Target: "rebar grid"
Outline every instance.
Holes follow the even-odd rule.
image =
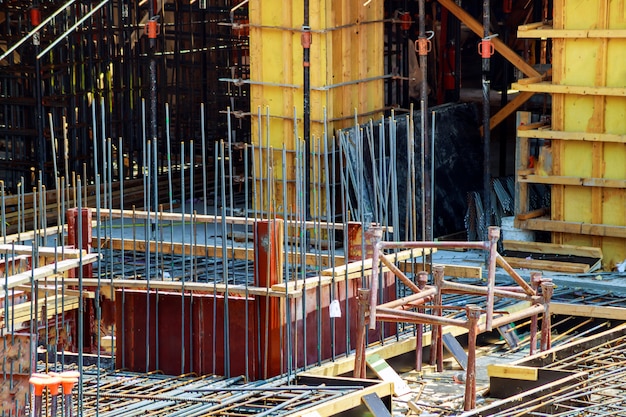
[[[188,376],[171,377],[155,374],[139,374],[120,372],[96,373],[94,368],[84,372],[83,396],[85,397],[83,415],[88,416],[96,415],[106,417],[137,415],[156,415],[197,416],[204,415],[227,416],[258,416],[269,415],[276,416],[287,415],[323,402],[331,400],[362,389],[358,386],[313,386],[297,384],[290,384],[286,378],[246,383],[242,377],[229,378],[211,375],[202,377]]]
[[[593,417],[626,415],[626,335],[624,335],[546,365],[545,368],[551,369],[577,371],[581,373],[581,381],[556,390],[547,395],[526,401],[522,404],[507,409],[492,416],[499,417],[527,416],[561,417],[588,416]]]

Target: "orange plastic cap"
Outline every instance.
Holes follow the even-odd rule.
[[[48,378],[46,384],[49,390],[50,394],[54,396],[58,395],[59,391],[59,387],[62,382],[62,378],[57,376],[53,376],[53,377]]]
[[[63,389],[63,394],[67,395],[71,393],[75,383],[78,382],[78,378],[65,377],[67,378],[62,378],[61,382]]]
[[[35,376],[34,377],[30,377],[29,382],[33,386],[34,390],[36,396],[41,396],[46,385],[47,378],[42,378]]]

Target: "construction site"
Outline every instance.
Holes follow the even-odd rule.
[[[626,416],[626,5],[624,0],[279,0],[0,0],[0,417],[147,416],[396,416],[534,416],[539,417]]]

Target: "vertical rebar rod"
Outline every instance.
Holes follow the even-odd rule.
[[[246,237],[245,244],[245,277],[244,281],[245,289],[245,325],[244,342],[245,364],[245,374],[246,380],[250,380],[249,369],[249,331],[248,333],[249,325],[249,284],[248,280],[249,272],[249,250],[248,252],[249,242]],[[248,231],[248,226],[249,214],[248,210],[249,198],[249,169],[248,165],[249,161],[249,153],[250,147],[246,142],[244,149],[244,175],[245,183],[244,181],[245,207],[244,214],[246,225],[246,234]]]
[[[303,21],[301,39],[303,50],[303,132],[305,148],[304,165],[304,207],[305,219],[309,220],[311,215],[310,196],[310,160],[311,156],[310,129],[311,125],[310,98],[311,93],[310,80],[310,49],[312,41],[312,36],[309,24],[309,0],[303,0]]]
[[[225,206],[222,209],[222,231],[222,259],[223,277],[225,286],[224,295],[224,372],[226,377],[230,378],[230,349],[229,314],[229,294],[228,290],[229,284],[229,275],[227,253],[226,242],[227,244],[225,210]],[[222,201],[225,202],[225,161],[224,163],[225,156],[224,141],[220,140],[220,154],[221,152],[220,166],[222,174],[222,183],[221,185]]]
[[[482,66],[482,78],[483,110],[483,195],[484,217],[484,231],[488,234],[488,228],[491,224],[491,199],[490,148],[490,138],[491,134],[490,125],[490,81],[488,78],[490,71],[490,62],[489,51],[483,51]],[[490,34],[490,0],[483,0],[482,4],[483,8],[483,29],[484,39],[488,39]],[[490,42],[481,44],[484,50]],[[482,239],[487,241],[487,238]]]
[[[419,62],[421,73],[422,82],[420,86],[420,90],[422,129],[421,134],[424,146],[423,151],[425,155],[425,167],[424,176],[421,181],[430,185],[429,158],[432,158],[432,152],[427,139],[428,123],[426,115],[428,104],[428,82],[427,59],[428,49],[426,45],[428,41],[426,37],[426,19],[425,0],[418,0],[418,10],[419,16],[418,20],[419,34],[418,40],[419,48]],[[425,207],[426,211],[424,214],[426,226],[426,232],[425,241],[433,241],[432,230],[430,227],[432,213],[430,213],[430,201],[433,191],[429,187],[425,187]]]
[[[181,366],[181,374],[185,374],[185,347],[184,343],[185,339],[185,282],[186,279],[185,274],[185,268],[186,264],[185,259],[185,244],[186,242],[185,237],[186,233],[185,214],[186,210],[185,199],[185,168],[185,146],[184,141],[181,141],[181,208],[182,230],[181,238],[182,256],[182,260],[181,291]]]
[[[173,196],[172,173],[171,150],[170,129],[170,125],[169,104],[165,102],[165,113],[166,117],[165,120],[166,126],[165,126],[167,154],[167,160],[168,182],[168,194],[169,212],[172,213],[173,211]]]
[[[82,193],[79,191],[77,198],[77,239],[76,239],[78,248],[82,250],[79,251],[79,265],[81,265],[78,269],[78,289],[79,293],[78,320],[78,370],[79,374],[78,391],[78,416],[83,416],[83,369],[84,347],[84,297],[82,297],[83,291],[83,271],[82,262],[83,235],[83,224],[82,201]],[[81,180],[77,179],[77,187],[81,190]],[[98,332],[97,337],[100,338],[100,332],[98,327]]]

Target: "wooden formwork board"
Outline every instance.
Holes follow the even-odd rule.
[[[574,3],[563,0],[555,0],[553,26],[550,30],[520,30],[523,37],[554,35],[552,83],[516,84],[521,90],[552,93],[552,124],[548,135],[537,129],[537,137],[551,139],[552,167],[550,172],[537,175],[517,175],[520,181],[551,184],[552,194],[550,223],[545,219],[535,219],[517,224],[524,227],[552,231],[552,243],[600,247],[604,255],[603,268],[610,270],[626,258],[626,102],[626,70],[623,52],[626,48],[626,15],[623,1],[599,0],[581,0]],[[519,137],[534,137],[532,131],[525,130]],[[580,233],[573,232],[572,225],[579,225]]]
[[[256,207],[266,210],[271,209],[280,215],[284,212],[295,213],[298,209],[295,184],[296,174],[296,148],[302,150],[303,128],[304,74],[302,42],[304,11],[302,2],[267,1],[253,0],[249,2],[250,36],[250,88],[252,123],[252,141],[254,145],[254,168],[257,180],[254,194]],[[313,0],[309,3],[309,23],[311,35],[310,58],[310,117],[311,151],[315,153],[325,149],[323,139],[325,132],[332,139],[334,131],[354,124],[355,111],[363,116],[357,118],[360,123],[380,116],[384,107],[383,16],[383,3],[374,1],[365,6],[362,0],[333,1],[327,0]],[[321,168],[312,168],[311,181],[319,184],[325,181],[324,163],[322,159]],[[311,203],[313,213],[322,211],[326,204],[322,198]],[[283,190],[282,178],[286,179],[287,190]],[[269,196],[270,177],[274,179]],[[282,154],[283,146],[286,151],[285,163]],[[315,185],[324,194],[323,186]]]

